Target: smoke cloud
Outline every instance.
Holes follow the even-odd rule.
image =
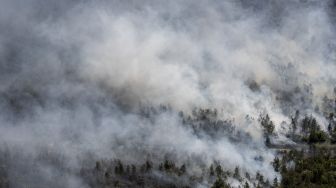
[[[21,187],[25,185],[35,187],[90,187],[78,174],[83,165],[95,165],[89,159],[121,159],[134,163],[142,162],[149,158],[160,161],[169,156],[182,163],[186,161],[196,161],[200,164],[208,166],[218,160],[224,167],[231,170],[238,166],[244,171],[252,173],[260,172],[270,180],[279,175],[273,169],[271,163],[276,152],[265,147],[263,133],[258,121],[260,115],[268,114],[274,123],[278,141],[286,142],[285,132],[289,130],[290,119],[296,111],[316,117],[320,126],[326,130],[327,122],[323,115],[326,111],[324,100],[335,95],[336,77],[336,51],[334,5],[332,1],[297,0],[289,1],[262,0],[218,1],[189,0],[175,1],[130,0],[120,1],[81,1],[3,0],[0,5],[0,139],[1,159],[6,166],[11,187]],[[192,117],[195,110],[201,108],[218,109],[217,119],[235,127],[233,132],[221,132],[215,137],[200,129],[185,125],[180,114]],[[196,174],[202,165],[193,165],[189,166]],[[197,186],[206,188],[209,183],[205,181]],[[167,105],[168,110],[157,110]],[[239,137],[240,132],[249,135]]]

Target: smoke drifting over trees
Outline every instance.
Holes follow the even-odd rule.
[[[282,1],[270,0],[240,0],[217,1],[189,0],[173,1],[131,0],[96,1],[88,0],[69,1],[21,0],[2,0],[0,7],[0,186],[19,187],[102,187],[106,184],[112,187],[145,187],[186,186],[193,187],[258,186],[269,187],[282,179],[280,167],[274,168],[274,160],[278,154],[275,148],[280,145],[306,147],[301,143],[333,142],[336,136],[336,73],[335,1],[295,0]],[[287,159],[288,164],[281,167],[286,168],[292,163]]]

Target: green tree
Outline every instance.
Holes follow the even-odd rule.
[[[318,130],[311,130],[308,138],[308,142],[311,144],[313,143],[324,142],[326,141],[328,137],[327,137],[326,133],[322,132],[324,131]]]
[[[222,178],[219,177],[219,179],[218,177],[211,188],[230,188],[230,186],[224,182]]]
[[[264,129],[265,133],[266,134],[268,135],[273,134],[274,129],[274,125],[272,121],[271,122],[270,118],[268,114],[264,117],[261,117],[261,124]]]
[[[274,170],[277,172],[279,172],[280,168],[280,161],[278,157],[275,157],[275,158],[272,164],[273,164]]]
[[[215,172],[216,170],[216,175],[220,177],[221,176],[222,176],[224,172],[220,164],[219,163],[216,167]]]

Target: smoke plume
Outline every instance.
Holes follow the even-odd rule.
[[[276,142],[289,142],[285,136],[292,117],[298,109],[302,115],[313,115],[323,130],[327,128],[325,99],[335,96],[336,76],[336,44],[334,12],[335,3],[331,1],[299,0],[286,1],[264,0],[215,1],[191,0],[172,1],[132,0],[95,1],[87,0],[70,1],[18,0],[2,0],[0,5],[0,160],[5,164],[11,187],[90,187],[78,173],[83,166],[95,166],[90,160],[111,159],[121,159],[134,164],[150,159],[159,161],[169,157],[181,164],[187,161],[192,172],[199,173],[203,165],[208,166],[216,161],[232,171],[237,165],[243,172],[255,173],[259,172],[271,180],[279,174],[274,171],[271,163],[276,153],[265,146],[262,129],[258,120],[261,115],[268,114],[275,126]],[[216,109],[216,121],[224,122],[223,127],[234,127],[232,131],[224,131],[211,134],[200,127],[187,126],[182,117],[196,118],[197,109]],[[197,186],[206,187],[210,185],[204,181]],[[237,181],[231,184],[238,186]]]

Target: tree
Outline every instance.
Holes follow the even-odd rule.
[[[248,180],[252,179],[250,177],[250,174],[247,172],[246,171],[245,176]]]
[[[95,169],[98,171],[100,171],[102,168],[102,166],[100,161],[96,161]]]
[[[239,167],[236,167],[234,171],[233,177],[237,179],[238,179],[242,178],[240,176]]]
[[[132,174],[136,174],[136,166],[132,164],[131,166],[132,172]]]
[[[124,173],[124,169],[123,165],[121,161],[118,161],[116,166],[115,167],[115,173],[118,174],[123,174]]]
[[[333,132],[331,135],[331,139],[330,139],[332,144],[335,144],[336,142],[336,133],[335,128]]]
[[[211,164],[210,169],[210,176],[214,176],[215,174],[213,164]]]
[[[131,165],[127,165],[126,168],[126,173],[129,174],[130,174],[131,171],[130,166]]]
[[[165,161],[163,165],[164,169],[167,171],[172,170],[175,166],[175,165],[172,161],[166,160]]]
[[[152,168],[152,163],[151,162],[147,160],[145,164],[145,172],[149,172]]]
[[[286,169],[281,171],[282,178],[281,181],[281,187],[287,187],[291,188],[300,187],[335,187],[336,183],[336,175],[335,171],[336,157],[332,153],[329,148],[319,147],[313,147],[313,155],[310,150],[305,154],[295,154],[292,158],[292,154],[298,152],[291,152],[287,153],[282,157],[289,159],[287,162],[295,162],[295,167]],[[286,162],[281,165],[286,167]]]
[[[275,157],[275,158],[272,164],[273,164],[274,170],[277,172],[279,172],[280,168],[280,161],[278,157]]]
[[[277,188],[278,186],[278,180],[276,176],[273,181],[273,188]]]
[[[319,130],[311,130],[308,138],[308,142],[310,143],[325,142],[327,140],[327,136],[323,131]]]
[[[330,122],[328,125],[328,130],[329,134],[332,134],[332,127]]]
[[[269,135],[266,135],[265,144],[268,148],[269,147],[271,146],[271,143]]]
[[[261,124],[264,129],[265,133],[266,134],[268,135],[273,134],[274,129],[274,125],[272,121],[271,122],[270,118],[268,114],[264,117],[261,117]]]
[[[163,171],[163,164],[161,162],[159,165],[159,171]]]
[[[211,188],[230,188],[230,186],[224,182],[222,178],[218,177],[220,178],[216,178],[218,179],[216,180]]]
[[[310,134],[308,133],[313,133],[320,130],[320,128],[318,124],[317,123],[316,119],[311,116],[309,117],[306,116],[302,121],[302,130],[305,135]]]
[[[179,175],[183,175],[186,171],[186,165],[184,164],[180,167],[179,171]]]
[[[291,118],[291,121],[293,133],[294,135],[297,129],[298,120],[299,116],[299,110],[296,110],[295,115],[295,116]]]
[[[216,170],[216,175],[219,177],[223,175],[224,172],[220,164],[219,163],[216,167],[215,172]]]
[[[264,183],[264,179],[263,175],[261,175],[258,171],[256,174],[256,180],[260,181],[259,182],[259,184],[263,184]]]

